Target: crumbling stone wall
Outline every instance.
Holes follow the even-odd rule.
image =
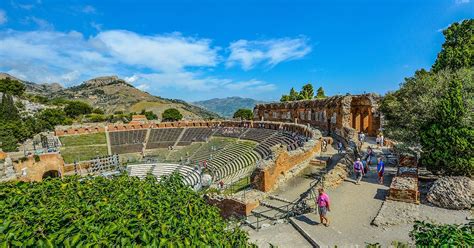
[[[259,201],[257,200],[250,202],[246,202],[240,201],[231,197],[227,197],[216,195],[210,196],[209,194],[206,198],[207,203],[215,206],[220,209],[220,213],[224,218],[235,217],[239,217],[246,216],[250,215],[251,211],[259,206]]]
[[[344,137],[348,134],[354,135],[346,129],[353,129],[357,132],[361,131],[375,136],[380,128],[380,114],[378,111],[378,105],[379,97],[373,94],[365,94],[363,95],[357,95],[335,96],[324,99],[317,99],[265,104],[258,104],[254,109],[254,120],[261,120],[270,121],[293,122],[303,124],[309,124],[338,134]]]
[[[50,153],[46,154],[39,155],[39,161],[35,161],[34,156],[29,156],[26,161],[20,161],[13,165],[20,181],[42,181],[45,172],[52,171],[58,171],[60,176],[64,175],[64,161],[62,157],[59,153]]]
[[[252,183],[255,189],[265,192],[268,192],[274,189],[278,182],[279,177],[282,176],[294,167],[306,161],[308,161],[316,155],[316,154],[321,152],[321,140],[313,140],[307,143],[312,143],[301,149],[295,152],[289,152],[281,148],[274,149],[275,160],[268,163],[270,165],[263,168],[257,168],[252,177]]]

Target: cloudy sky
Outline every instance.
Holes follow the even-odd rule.
[[[375,92],[382,94],[395,88],[418,68],[430,68],[443,41],[442,30],[453,22],[474,17],[474,3],[468,0],[425,1],[407,0],[320,1],[276,0],[271,1],[233,0],[199,1],[195,0],[145,1],[106,0],[102,1],[18,0],[1,0],[0,5],[0,70],[26,80],[42,83],[57,82],[65,86],[75,85],[93,77],[116,74],[139,88],[156,95],[193,101],[217,97],[242,96],[265,100],[276,100],[293,86],[299,89],[303,84],[310,82],[317,87],[323,86],[328,94]]]

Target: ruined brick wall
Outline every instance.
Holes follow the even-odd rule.
[[[312,158],[317,154],[321,152],[321,140],[318,140],[309,150],[293,153],[291,154],[285,150],[281,149],[278,150],[276,156],[275,163],[262,169],[258,168],[252,176],[252,182],[255,189],[265,192],[269,192],[274,188],[277,183],[280,176],[283,176],[289,171],[296,166]]]
[[[64,175],[65,170],[64,169],[64,161],[62,157],[59,153],[49,153],[45,154],[39,155],[40,161],[36,162],[33,156],[29,156],[26,161],[20,161],[14,165],[15,170],[20,176],[17,178],[21,181],[28,181],[26,182],[35,181],[42,181],[44,173],[50,171],[58,171],[60,175]],[[26,171],[26,175],[22,175],[22,171]]]
[[[303,124],[309,124],[317,127],[321,129],[333,131],[341,135],[347,134],[347,129],[354,129],[355,132],[362,131],[371,135],[376,135],[380,128],[380,115],[378,111],[378,101],[379,97],[373,94],[365,94],[363,95],[357,95],[335,96],[324,99],[319,99],[263,104],[258,104],[254,109],[254,119],[258,120],[286,122],[293,122]]]
[[[259,202],[257,201],[246,203],[230,198],[219,198],[207,197],[206,201],[209,204],[215,206],[220,209],[220,213],[224,218],[228,218],[234,216],[241,217],[250,215],[251,211],[259,206]]]
[[[100,133],[105,132],[105,128],[102,126],[84,126],[82,127],[60,127],[55,130],[55,136],[78,135],[85,134]]]

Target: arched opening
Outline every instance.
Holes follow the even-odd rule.
[[[44,173],[42,178],[44,179],[46,178],[50,178],[59,177],[59,172],[56,170],[49,170],[51,171],[47,171]]]

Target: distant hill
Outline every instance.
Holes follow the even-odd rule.
[[[216,113],[224,117],[231,118],[236,111],[241,108],[254,109],[255,105],[260,103],[264,103],[264,102],[249,98],[235,97],[228,97],[226,98],[216,98],[197,102],[193,102],[193,104],[200,106],[208,110]]]
[[[37,84],[20,80],[5,73],[0,73],[0,79],[7,77],[21,81],[26,85],[26,92],[30,94],[39,95],[51,98],[63,98],[73,100],[81,100],[89,103],[94,107],[98,107],[102,109],[108,114],[114,113],[115,111],[134,112],[139,112],[143,109],[148,111],[152,111],[160,117],[163,111],[169,108],[176,108],[183,114],[184,119],[200,119],[219,118],[217,114],[200,107],[193,105],[181,100],[161,98],[140,90],[116,76],[112,76],[100,77],[88,80],[79,85],[68,88],[65,88],[58,84]]]

